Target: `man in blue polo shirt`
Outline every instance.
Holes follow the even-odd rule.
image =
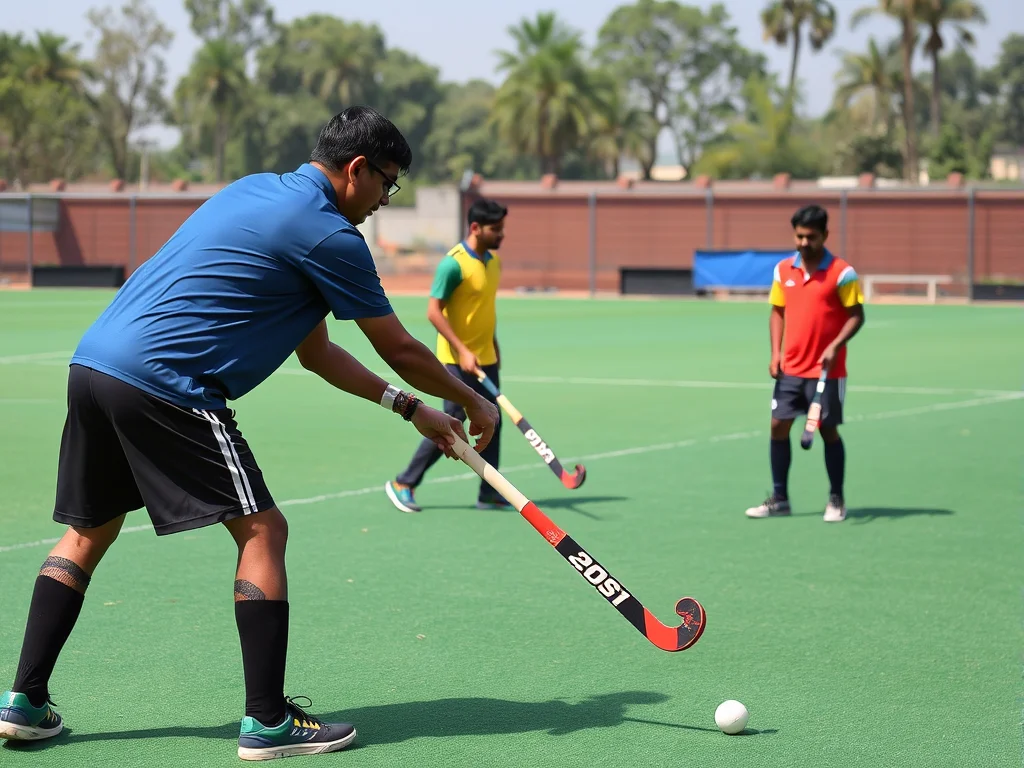
[[[499,418],[496,407],[446,370],[429,349],[409,335],[391,309],[366,244],[356,227],[398,191],[397,177],[411,166],[412,152],[396,126],[373,110],[354,106],[335,116],[323,129],[309,161],[291,174],[256,174],[240,179],[206,201],[152,258],[132,275],[80,342],[70,364],[67,415],[60,449],[54,519],[70,527],[44,562],[35,583],[19,666],[13,688],[0,696],[0,738],[34,741],[61,733],[63,720],[50,706],[48,684],[59,654],[78,618],[92,574],[121,529],[126,513],[145,507],[159,536],[222,522],[238,545],[234,608],[242,651],[246,702],[237,752],[245,760],[337,751],[351,743],[356,733],[352,724],[320,722],[283,695],[289,613],[284,556],[288,527],[227,404],[253,390],[295,352],[301,364],[339,389],[377,403],[404,417],[451,458],[451,431],[465,439],[461,421],[431,408],[375,375],[327,338],[326,316],[355,321],[385,362],[412,387],[465,406],[478,451],[486,448]]]

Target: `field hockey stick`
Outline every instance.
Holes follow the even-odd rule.
[[[821,402],[826,385],[827,373],[827,368],[822,365],[822,371],[816,384],[815,393],[809,407],[805,426],[800,443],[802,448],[807,450],[811,447],[815,433],[819,426],[822,407]]]
[[[702,605],[695,598],[685,597],[676,602],[675,610],[683,621],[679,627],[664,625],[592,556],[555,524],[531,501],[518,490],[477,452],[453,432],[454,439],[453,451],[484,480],[497,490],[555,549],[592,586],[627,620],[654,645],[663,650],[673,652],[685,650],[695,644],[705,629],[706,616]]]
[[[576,464],[574,472],[570,473],[565,470],[552,450],[523,416],[499,390],[485,373],[478,368],[476,374],[478,379],[510,417],[526,439],[565,487],[571,490],[579,488],[583,483],[586,477],[586,468],[581,464]]]

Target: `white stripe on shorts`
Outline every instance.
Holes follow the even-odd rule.
[[[209,421],[215,438],[224,457],[226,466],[229,471],[237,495],[243,511],[247,515],[256,512],[256,507],[252,494],[251,487],[233,443],[224,425],[212,412],[195,410]]]
[[[847,378],[843,377],[838,380],[838,392],[841,406],[845,401],[846,386]]]

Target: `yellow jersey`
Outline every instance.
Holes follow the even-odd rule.
[[[500,276],[500,258],[494,253],[477,254],[464,242],[460,242],[439,262],[429,296],[446,302],[443,312],[457,337],[474,353],[481,365],[491,365],[497,362],[494,340],[496,328],[496,297]],[[438,359],[444,364],[459,364],[458,355],[447,340],[438,332],[436,352]]]

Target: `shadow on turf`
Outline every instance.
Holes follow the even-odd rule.
[[[615,496],[588,496],[574,495],[570,496],[537,499],[533,500],[536,506],[542,510],[549,509],[567,509],[594,520],[601,520],[601,517],[576,505],[610,502],[619,502],[628,501],[627,497]],[[440,506],[423,506],[424,511],[446,509],[464,509],[464,506]],[[508,512],[515,513],[514,508],[509,508]]]
[[[916,516],[950,516],[955,514],[952,510],[928,508],[897,508],[875,507],[863,507],[861,508],[850,508],[847,512],[847,518],[863,522],[868,522],[878,519],[899,519]]]
[[[593,696],[579,703],[556,700],[544,702],[521,702],[490,698],[453,698],[362,707],[319,715],[325,721],[353,722],[360,734],[354,747],[397,743],[416,738],[499,735],[544,731],[550,736],[562,736],[589,729],[615,727],[631,722],[669,728],[718,733],[716,728],[627,717],[627,710],[634,705],[663,703],[670,698],[665,694],[645,691],[634,691]],[[36,751],[49,748],[88,742],[176,737],[237,740],[240,724],[235,721],[224,725],[205,727],[173,726],[162,728],[96,733],[75,734],[69,727],[60,737],[42,742],[5,742],[5,748],[14,751]],[[768,735],[777,731],[747,729],[742,735]]]
[[[950,516],[955,514],[953,510],[930,508],[899,508],[877,507],[863,507],[859,508],[847,508],[847,521],[851,520],[864,523],[880,519],[900,519],[918,516]],[[791,517],[821,517],[821,511],[803,512],[794,513]]]

